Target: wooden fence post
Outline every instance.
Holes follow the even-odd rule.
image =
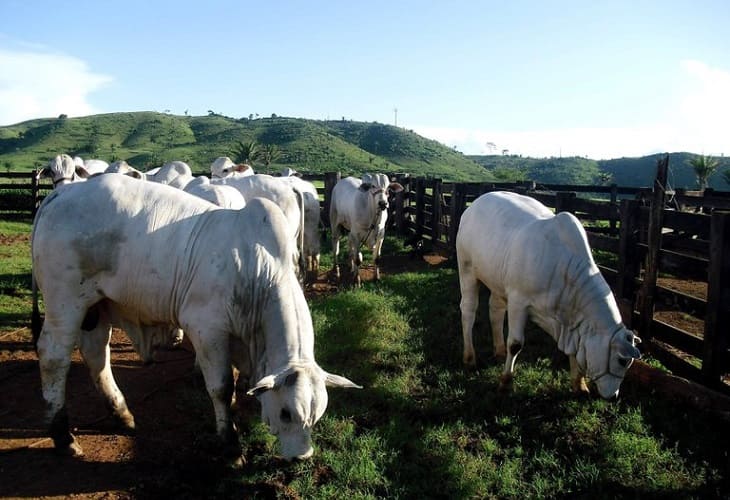
[[[448,240],[449,250],[454,253],[455,251],[456,238],[461,217],[466,207],[466,185],[461,183],[457,184],[453,184],[453,188],[451,200],[450,213],[450,220]]]
[[[32,200],[32,217],[35,217],[37,211],[40,205],[39,194],[39,187],[38,170],[34,170],[31,174]]]
[[[641,328],[640,332],[648,341],[652,336],[652,330],[655,294],[659,263],[665,196],[669,159],[668,155],[657,161],[657,173],[653,188],[653,192],[648,229],[648,247],[644,277],[639,296],[639,309],[641,317]]]
[[[720,382],[720,376],[728,370],[728,353],[730,330],[730,212],[720,211],[714,211],[711,216],[710,253],[708,267],[708,286],[704,336],[704,355],[702,365],[702,377],[705,384],[711,387],[716,387]]]
[[[330,227],[329,212],[330,208],[332,191],[337,182],[339,181],[341,176],[340,172],[325,172],[324,184],[325,190],[323,204],[323,208],[321,216],[322,221],[325,227]]]
[[[431,234],[432,242],[436,242],[440,241],[441,231],[440,225],[441,221],[442,208],[441,204],[443,187],[442,186],[442,179],[434,179],[432,190],[432,230]]]
[[[612,182],[611,187],[610,199],[610,203],[614,206],[618,204],[618,188],[616,184]],[[616,235],[617,231],[616,225],[617,221],[611,218],[610,223],[610,235]]]
[[[639,275],[641,266],[641,260],[637,251],[638,245],[638,219],[640,211],[640,201],[631,199],[626,199],[621,201],[620,210],[619,243],[616,288],[615,293],[624,324],[629,328],[633,328],[633,315],[635,304],[635,293],[636,289],[635,280]]]
[[[575,192],[561,191],[556,193],[556,200],[555,213],[564,212],[573,212],[572,207],[572,200],[577,197]]]
[[[415,238],[418,239],[422,237],[425,220],[425,187],[424,178],[419,177],[415,181],[416,214],[415,217]]]

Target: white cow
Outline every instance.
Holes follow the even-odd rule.
[[[328,405],[325,386],[358,387],[347,379],[326,372],[314,361],[314,335],[310,313],[292,265],[293,248],[281,210],[268,200],[251,200],[242,211],[224,210],[181,191],[116,175],[101,175],[71,190],[56,190],[45,199],[36,215],[32,239],[33,271],[45,299],[45,319],[38,344],[42,386],[51,436],[58,451],[76,456],[83,452],[70,431],[65,405],[66,381],[73,348],[78,345],[94,382],[119,420],[131,429],[135,422],[111,372],[109,344],[112,320],[117,316],[141,325],[175,325],[183,328],[194,346],[215,411],[217,433],[232,456],[241,452],[231,419],[230,406],[233,390],[232,359],[261,403],[263,419],[280,441],[282,454],[287,459],[312,455],[311,430]]]
[[[293,175],[287,176],[282,175],[281,180],[288,183],[299,191],[303,195],[304,217],[303,242],[303,251],[307,272],[316,274],[319,268],[321,245],[320,240],[321,210],[318,191],[312,183],[304,180],[297,176]]]
[[[329,214],[332,233],[333,257],[335,274],[339,279],[340,273],[338,261],[339,249],[339,242],[343,229],[350,232],[348,238],[351,269],[356,284],[360,285],[359,268],[363,259],[359,249],[364,243],[371,249],[376,271],[375,279],[380,279],[379,260],[385,232],[389,194],[404,190],[398,182],[390,182],[385,174],[366,174],[360,179],[349,177],[339,180],[333,189]]]
[[[42,169],[37,173],[37,179],[45,177],[51,178],[54,188],[67,184],[86,180],[91,175],[83,165],[77,165],[73,158],[66,154],[62,154],[56,156]]]
[[[76,156],[72,159],[74,159],[75,166],[82,167],[91,175],[97,174],[104,173],[109,166],[109,165],[106,161],[98,159],[83,160],[80,156]]]
[[[142,180],[146,180],[147,178],[146,174],[138,170],[130,165],[124,160],[118,160],[109,165],[109,166],[105,171],[105,173],[117,173],[129,176],[138,179]]]
[[[255,175],[253,169],[249,164],[245,163],[236,164],[228,157],[219,157],[213,161],[210,167],[211,175],[212,178],[222,178],[234,175],[243,176]]]
[[[556,340],[559,349],[569,356],[573,388],[577,391],[587,391],[584,376],[593,381],[603,398],[617,397],[621,382],[633,359],[641,356],[635,345],[641,340],[624,326],[613,294],[593,260],[585,231],[580,223],[572,214],[565,212],[555,215],[546,207],[532,198],[508,192],[493,192],[481,196],[463,213],[457,235],[456,245],[461,293],[461,312],[464,347],[463,362],[468,365],[475,366],[472,332],[478,301],[478,286],[480,281],[490,290],[489,311],[495,356],[506,357],[500,388],[507,391],[511,386],[516,358],[524,343],[524,328],[529,317]],[[503,333],[505,313],[508,321],[507,350],[505,345]]]
[[[281,179],[264,174],[257,174],[248,176],[229,176],[222,178],[211,178],[211,184],[218,185],[232,186],[240,192],[247,203],[254,198],[259,197],[274,201],[282,210],[288,222],[289,233],[293,241],[297,242],[297,250],[295,259],[300,262],[301,272],[304,272],[303,253],[304,235],[303,228],[305,223],[304,218],[304,199],[302,193],[295,187]]]
[[[245,201],[241,193],[232,186],[211,184],[209,178],[205,176],[198,176],[184,186],[184,191],[199,197],[223,208],[239,210],[245,206]]]
[[[164,164],[163,166],[146,172],[146,180],[170,186],[179,189],[184,189],[188,182],[193,180],[192,171],[188,164],[182,161],[171,161]]]

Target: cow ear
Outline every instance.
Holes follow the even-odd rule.
[[[38,172],[36,176],[36,180],[38,180],[45,177],[49,177],[51,176],[51,172],[50,168],[47,166],[38,171]]]
[[[323,370],[324,377],[326,386],[330,387],[351,388],[362,389],[362,386],[356,384],[348,379],[344,377],[326,372]]]
[[[247,390],[247,395],[259,397],[258,396],[269,390],[274,388],[275,384],[275,379],[274,375],[268,375],[257,382],[252,389]]]
[[[76,166],[75,168],[75,172],[80,178],[84,178],[85,179],[89,177],[90,177],[90,173],[82,166]]]
[[[252,167],[249,165],[245,163],[240,163],[242,164],[238,164],[234,167],[234,171],[239,172],[244,172]]]
[[[404,188],[400,183],[396,182],[391,182],[388,188],[390,192],[396,193],[400,192],[404,190]]]
[[[364,192],[368,192],[372,187],[373,186],[369,183],[367,183],[363,182],[360,186],[359,189]]]

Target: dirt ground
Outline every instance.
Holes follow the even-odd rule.
[[[158,351],[156,363],[146,366],[142,364],[125,334],[115,329],[111,341],[113,372],[138,425],[134,436],[120,434],[109,417],[107,410],[97,393],[78,354],[74,355],[69,377],[67,404],[72,427],[85,452],[84,458],[73,458],[55,456],[43,422],[43,402],[36,354],[29,341],[31,333],[27,328],[0,335],[0,498],[72,498],[95,499],[179,497],[184,498],[212,496],[221,491],[221,479],[228,471],[217,459],[217,454],[207,446],[214,434],[212,405],[200,405],[207,398],[202,380],[193,370],[194,353],[187,342],[175,349]],[[384,258],[383,274],[441,265],[446,260],[442,256],[431,254],[414,259],[406,255]],[[227,491],[225,496],[271,498],[292,497],[291,492],[281,483],[235,484],[236,491]],[[338,288],[323,271],[307,293],[312,296],[334,293]],[[240,409],[242,420],[255,418],[260,408],[253,398],[245,398]],[[682,288],[684,292],[702,296],[702,284],[664,284]],[[365,266],[363,276],[365,281],[373,279],[373,267]],[[662,312],[669,320],[680,313]],[[247,450],[246,455],[254,455],[257,450]]]
[[[43,421],[43,403],[37,357],[31,345],[29,328],[0,334],[0,498],[71,498],[98,499],[175,497],[180,498],[199,498],[220,492],[222,477],[231,471],[218,461],[216,450],[209,450],[214,434],[212,405],[200,405],[207,397],[202,379],[193,369],[194,353],[187,341],[172,350],[158,350],[156,363],[144,367],[124,332],[114,329],[111,342],[112,370],[135,418],[137,428],[134,436],[121,434],[112,421],[77,351],[74,355],[68,379],[67,404],[71,426],[85,453],[81,459],[56,456]],[[271,498],[291,497],[286,485],[278,483],[257,483],[246,485],[229,485],[234,491],[227,491],[223,496]],[[406,255],[385,258],[381,267],[383,274],[441,264],[446,259],[435,254],[413,259]],[[307,291],[309,297],[337,292],[338,287],[323,270]],[[257,418],[259,406],[253,398],[243,397],[238,420]],[[374,279],[374,267],[365,265],[362,271],[363,281]],[[249,450],[246,454],[254,455],[257,450]]]

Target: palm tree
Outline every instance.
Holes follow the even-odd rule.
[[[704,190],[707,186],[709,177],[715,172],[718,166],[718,160],[710,156],[700,155],[689,160],[689,163],[695,171],[700,190]]]
[[[266,167],[266,173],[270,175],[269,169],[269,165],[277,160],[281,155],[281,151],[276,144],[266,144],[261,151],[260,157],[262,161]]]
[[[240,141],[232,148],[231,155],[233,157],[233,161],[237,163],[245,163],[253,166],[254,162],[260,158],[261,152],[259,148],[259,144],[254,140],[248,142]]]

